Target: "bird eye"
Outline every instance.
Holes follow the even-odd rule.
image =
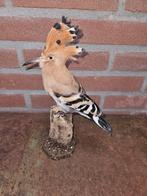
[[[49,59],[53,59],[53,57],[51,56],[49,56]]]

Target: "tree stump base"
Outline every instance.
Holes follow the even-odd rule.
[[[45,142],[43,146],[43,149],[45,153],[46,153],[48,157],[54,160],[58,160],[67,158],[71,156],[73,154],[75,147],[76,144],[75,139],[72,139],[72,141],[66,145],[64,145],[60,143],[59,144],[56,140],[49,138],[45,141]]]
[[[48,155],[48,157],[54,160],[57,160],[67,158],[71,156],[73,154],[75,147],[76,144],[75,139],[73,136],[73,131],[72,114],[65,114],[61,111],[59,107],[55,106],[53,106],[50,110],[50,127],[48,139],[44,142],[43,147],[44,152]]]

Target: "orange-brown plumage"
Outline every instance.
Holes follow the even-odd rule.
[[[41,55],[40,64],[41,69],[42,67],[42,75],[44,87],[47,92],[51,92],[52,91],[56,92],[60,94],[66,94],[77,93],[79,88],[79,84],[78,83],[74,77],[69,71],[66,66],[67,59],[68,60],[76,60],[78,55],[82,54],[82,48],[80,48],[76,46],[72,43],[75,39],[77,36],[76,31],[77,33],[77,29],[73,27],[71,27],[61,22],[60,23],[56,23],[51,29],[47,37],[46,43]],[[57,29],[54,27],[58,27]],[[59,45],[58,43],[57,41],[59,41]]]
[[[73,42],[77,37],[78,39],[78,34],[79,30],[73,26],[71,26],[70,22],[67,22],[65,16],[61,22],[55,24],[51,29],[49,33],[43,50],[40,57],[36,60],[32,61],[33,64],[38,62],[41,69],[44,88],[55,101],[59,107],[61,107],[62,111],[67,112],[74,112],[79,114],[94,121],[98,125],[106,131],[111,132],[112,131],[111,126],[102,118],[102,113],[96,103],[89,97],[81,86],[72,74],[67,68],[66,63],[69,60],[77,60],[77,56],[81,55],[83,52],[82,48],[76,46]],[[30,61],[23,64],[26,65],[32,62]]]
[[[49,92],[53,91],[60,94],[63,94],[67,95],[73,93],[73,92],[76,93],[78,92],[79,85],[78,83],[73,76],[69,71],[65,65],[61,63],[62,64],[57,64],[53,62],[52,63],[51,60],[44,63],[42,69],[42,75],[44,87],[47,92]]]

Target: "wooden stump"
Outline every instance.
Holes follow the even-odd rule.
[[[73,131],[72,114],[65,114],[61,111],[59,107],[55,106],[53,106],[50,110],[50,125],[49,136],[47,140],[45,142],[43,146],[43,149],[50,158],[55,160],[69,157],[73,153],[75,145],[75,140],[73,135]]]

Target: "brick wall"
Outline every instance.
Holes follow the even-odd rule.
[[[83,59],[80,59],[80,64],[71,64],[70,68],[84,86],[87,91],[106,113],[147,113],[147,0],[89,0],[73,1],[65,0],[61,1],[57,0],[37,0],[33,1],[27,0],[0,0],[0,111],[14,111],[37,112],[48,111],[48,108],[53,102],[46,94],[43,89],[40,70],[36,69],[28,71],[24,70],[21,65],[25,60],[39,56],[49,28],[64,15],[72,18],[73,22],[81,27],[84,32],[84,36],[81,41],[81,46],[85,48],[90,54]]]

